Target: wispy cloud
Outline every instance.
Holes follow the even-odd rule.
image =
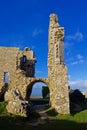
[[[34,88],[39,89],[43,87],[44,86],[48,86],[46,84],[41,82],[38,82],[34,84],[33,87]]]
[[[71,64],[71,65],[75,65],[80,64],[84,62],[84,58],[81,54],[77,54],[76,56],[76,60],[72,61]]]
[[[65,46],[66,52],[66,56],[68,56],[68,59],[71,59],[71,58],[74,54],[73,53],[74,50],[73,50],[77,42],[78,43],[79,43],[85,39],[82,38],[84,38],[82,33],[80,31],[76,31],[75,34],[67,35],[65,38]],[[74,65],[79,64],[84,62],[83,57],[79,54],[78,53],[77,57],[73,58],[73,60],[69,62],[70,65]],[[68,61],[69,61],[70,60],[68,60]]]
[[[71,75],[68,75],[68,78],[71,79]]]
[[[83,41],[83,34],[79,31],[78,31],[74,34],[66,36],[66,40],[70,41],[74,40],[79,42]]]
[[[83,57],[79,54],[75,57],[73,57],[74,55],[74,53],[73,53],[76,43],[83,41],[84,39],[82,32],[78,31],[77,31],[73,34],[65,36],[65,48],[66,52],[67,60],[68,65],[75,65],[83,63],[84,61]]]
[[[69,84],[71,88],[75,89],[79,89],[83,91],[87,91],[87,80],[77,80],[75,81],[69,81]]]
[[[73,65],[75,65],[79,63],[78,61],[74,61],[70,64]]]
[[[43,31],[42,29],[35,28],[32,34],[32,37],[35,37],[40,34],[44,32]]]
[[[85,61],[83,60],[77,60],[79,61],[75,61],[71,62],[71,65],[74,65],[81,64]]]
[[[80,54],[77,54],[76,58],[77,56],[77,59],[82,60],[83,58],[84,57]]]

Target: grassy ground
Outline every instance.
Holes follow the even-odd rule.
[[[39,105],[48,104],[49,103],[49,99],[37,98],[31,98],[30,101],[33,105]]]
[[[46,111],[50,116],[51,118],[50,119],[46,119],[46,124],[43,125],[33,126],[30,125],[30,122],[32,122],[36,121],[39,116],[36,112],[33,111],[31,117],[29,118],[23,118],[18,116],[14,116],[8,113],[7,112],[5,108],[7,103],[5,102],[1,102],[0,105],[0,130],[66,130],[64,129],[69,130],[87,130],[87,110],[84,110],[78,113],[77,113],[70,115],[59,115],[55,113],[54,109],[50,109],[52,108],[46,110]]]

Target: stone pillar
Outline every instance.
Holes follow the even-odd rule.
[[[49,34],[49,36],[48,40],[49,38],[48,49],[48,75],[50,91],[50,98],[51,106],[54,107],[57,112],[63,114],[68,114],[70,112],[69,109],[69,99],[68,86],[67,69],[64,62],[64,28],[59,25],[58,23],[58,19],[57,15],[53,14],[51,14],[50,17]]]
[[[68,80],[67,71],[67,67],[64,65],[60,64],[56,66],[55,69],[55,81],[54,96],[54,106],[56,111],[61,114],[68,114],[70,112],[69,109],[69,100],[68,85]]]

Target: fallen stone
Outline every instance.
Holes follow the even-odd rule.
[[[6,107],[7,111],[12,114],[21,116],[25,117],[29,117],[31,112],[31,106],[28,101],[24,100],[21,95],[19,90],[18,89],[16,90],[8,90],[5,94],[5,101],[8,101],[8,105]]]
[[[17,100],[9,101],[7,106],[6,107],[7,111],[12,114],[21,116],[25,117],[29,117],[31,112],[31,107],[29,103],[27,102],[29,101],[23,100],[19,100],[21,99]]]

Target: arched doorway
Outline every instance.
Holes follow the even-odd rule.
[[[35,83],[34,84],[32,90],[32,92],[30,98],[43,98],[42,89],[42,88],[47,86],[45,83],[41,82],[37,82]]]
[[[27,91],[26,96],[27,100],[28,100],[34,105],[49,105],[50,95],[49,97],[50,93],[49,95],[50,92],[48,87],[46,83],[42,81],[40,81],[38,80],[33,82],[27,86]]]

